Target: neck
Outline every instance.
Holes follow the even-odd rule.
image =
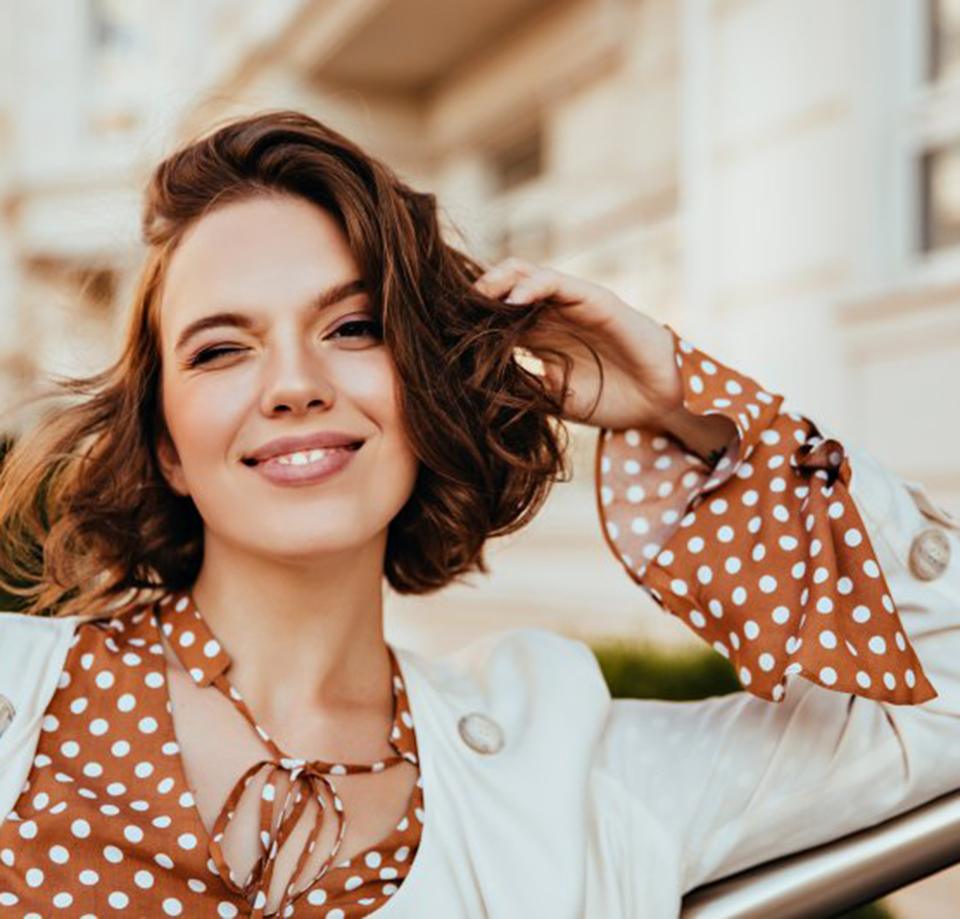
[[[361,548],[317,558],[291,562],[255,555],[207,535],[202,566],[192,591],[195,604],[232,659],[229,678],[252,708],[266,718],[291,718],[299,714],[356,715],[375,711],[392,712],[389,655],[383,632],[382,563],[386,535]]]

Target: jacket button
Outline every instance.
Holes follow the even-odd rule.
[[[912,541],[909,560],[910,568],[914,576],[921,580],[932,580],[939,577],[947,568],[950,557],[950,545],[946,534],[938,528],[932,527],[924,530],[917,534]]]
[[[12,721],[15,715],[15,709],[12,702],[4,695],[0,693],[0,737],[4,733],[9,725]]]
[[[458,722],[458,730],[463,741],[475,751],[484,754],[492,754],[498,752],[503,746],[503,732],[498,723],[491,718],[479,712],[474,712],[460,718]]]

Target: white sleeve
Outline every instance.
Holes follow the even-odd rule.
[[[850,491],[865,524],[904,627],[938,696],[919,705],[900,705],[828,689],[796,676],[788,676],[784,698],[775,704],[744,691],[694,702],[615,699],[601,742],[599,767],[613,776],[675,833],[682,856],[683,892],[741,869],[819,844],[875,824],[960,787],[960,525],[934,505],[920,484],[902,481],[864,450],[848,450],[853,472]],[[933,580],[922,580],[911,570],[910,551],[918,535],[934,527],[948,539],[949,555],[946,568]]]

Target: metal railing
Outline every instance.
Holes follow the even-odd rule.
[[[682,900],[681,919],[821,919],[867,903],[960,862],[960,790],[935,799],[911,811],[870,828],[812,849],[773,860],[692,890]]]

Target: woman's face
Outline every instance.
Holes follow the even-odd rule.
[[[191,497],[204,520],[206,535],[260,554],[300,559],[358,547],[380,536],[412,492],[418,463],[405,437],[396,396],[396,372],[342,229],[326,211],[300,197],[266,195],[218,207],[189,229],[169,263],[160,312],[163,407],[173,447],[162,438],[159,448],[164,475],[177,492]],[[280,438],[307,438],[332,433],[346,434],[346,441],[364,443],[356,452],[339,447],[321,453],[310,442],[270,444]],[[285,455],[253,462],[250,455],[264,450]],[[334,290],[356,280],[355,288]]]

